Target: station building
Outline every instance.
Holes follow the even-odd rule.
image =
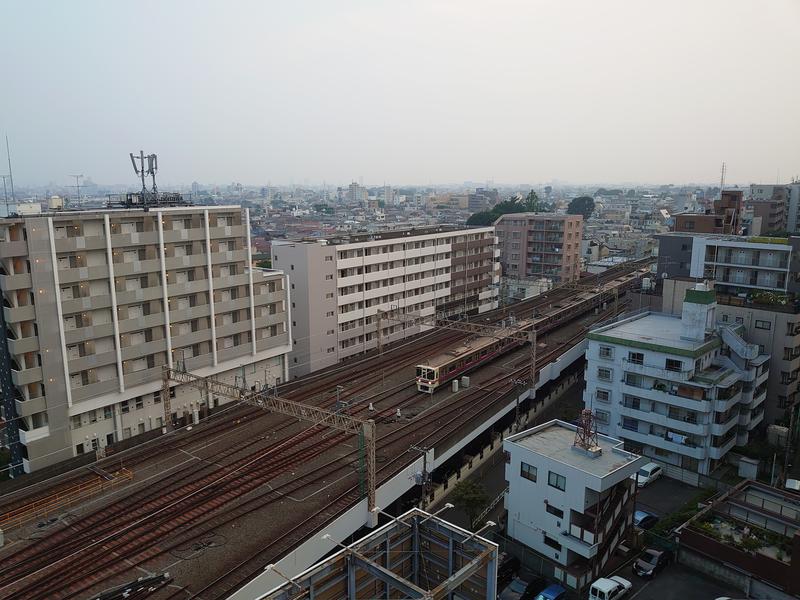
[[[166,416],[160,395],[164,365],[236,383],[273,385],[287,379],[287,354],[291,348],[286,276],[279,271],[251,269],[249,213],[237,206],[161,206],[49,212],[0,219],[0,291],[4,300],[0,326],[0,376],[3,390],[2,417],[5,423],[3,444],[11,450],[14,472],[30,472],[89,451],[103,452],[109,444],[162,427],[170,419],[190,418],[217,405],[222,399],[201,398],[199,391],[181,386],[171,389],[171,414]]]
[[[388,318],[381,323],[381,343],[397,342],[421,331],[421,326],[402,323],[403,315],[424,317],[436,314],[444,316],[479,314],[498,307],[500,271],[499,252],[493,227],[466,229],[438,226],[429,228],[401,230],[371,234],[359,234],[319,240],[274,241],[271,248],[273,266],[288,274],[290,281],[293,347],[290,360],[290,376],[295,377],[334,365],[342,360],[376,348],[378,344],[378,311],[392,311],[400,316],[394,322]]]

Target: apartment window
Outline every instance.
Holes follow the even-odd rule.
[[[729,318],[727,314],[723,314],[722,317],[722,322],[728,322]]]
[[[548,503],[546,506],[546,512],[555,516],[560,519],[563,519],[564,515],[564,514],[563,510],[557,508],[551,504]]]
[[[524,478],[529,480],[533,482],[537,482],[537,468],[524,462],[521,462],[521,470],[520,475]]]
[[[143,401],[142,397],[137,397],[135,400],[135,405],[136,409],[142,409],[143,407]]]
[[[544,543],[548,546],[555,550],[560,551],[561,551],[561,546],[557,541],[550,537],[546,534],[544,534]]]
[[[626,417],[624,417],[622,425],[623,429],[631,431],[638,431],[638,420]]]
[[[84,447],[83,443],[81,443],[76,445],[76,454],[80,455],[84,453]]]
[[[735,318],[735,322],[738,324],[743,324],[744,322],[744,321],[743,317],[739,316],[738,316],[736,317]]]
[[[330,312],[326,312],[326,317],[332,317],[334,316],[334,312],[332,311],[328,311]]]
[[[778,398],[778,407],[783,409],[788,408],[789,404],[788,399],[788,397],[784,395],[779,395]]]
[[[326,299],[330,299],[334,297],[334,293],[330,292],[328,293],[326,293]]]
[[[595,410],[595,419],[598,423],[603,424],[608,424],[610,419],[610,413],[607,411]]]
[[[609,403],[610,401],[611,394],[609,390],[601,389],[596,389],[595,396],[597,401],[605,403]]]
[[[678,372],[682,371],[683,365],[682,361],[675,359],[666,359],[665,364],[665,369],[669,371]]]
[[[756,320],[754,325],[756,329],[769,330],[771,329],[771,323],[770,321],[762,320]]]
[[[324,258],[325,262],[331,262],[333,260],[333,256],[325,256]]]
[[[159,392],[155,392],[153,395],[153,402],[154,404],[158,404],[161,403],[161,393]]]
[[[599,357],[605,359],[609,359],[613,358],[613,348],[606,346],[599,346]]]
[[[124,414],[129,413],[130,408],[129,407],[128,401],[127,400],[121,402],[121,412]]]
[[[600,367],[597,372],[597,376],[599,380],[606,381],[612,381],[612,370],[604,367]]]
[[[566,481],[565,477],[552,471],[549,471],[548,478],[548,485],[565,492]]]
[[[628,357],[628,361],[631,363],[641,365],[644,363],[644,357],[643,353],[635,352],[629,352]]]
[[[71,425],[73,429],[76,429],[81,427],[82,426],[81,417],[80,415],[76,415],[71,417]]]

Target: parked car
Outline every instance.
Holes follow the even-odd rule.
[[[497,581],[497,589],[501,590],[505,588],[517,574],[520,567],[520,563],[519,559],[506,553],[501,553],[498,558]]]
[[[551,584],[537,595],[533,600],[564,600],[566,597],[566,589],[557,584]]]
[[[617,576],[613,576],[609,578],[598,578],[591,586],[589,592],[589,600],[617,600],[625,596],[632,589],[632,583],[624,578]]]
[[[535,577],[532,581],[528,582],[520,577],[515,577],[511,583],[500,593],[499,600],[533,600],[534,596],[544,588],[547,584],[546,580],[540,577]]]
[[[651,462],[646,464],[642,467],[641,467],[637,473],[630,476],[630,478],[636,480],[637,487],[642,488],[648,485],[660,477],[663,472],[662,467],[656,463]]]
[[[640,529],[648,530],[655,526],[660,519],[655,515],[646,511],[640,510],[636,510],[634,513],[633,524]]]
[[[648,578],[653,577],[672,561],[672,552],[668,550],[659,550],[652,548],[646,548],[639,558],[634,563],[633,570],[638,576]]]

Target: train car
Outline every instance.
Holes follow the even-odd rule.
[[[433,357],[424,363],[416,366],[416,380],[418,392],[432,393],[442,385],[474,368],[491,360],[513,348],[524,343],[517,339],[503,336],[504,330],[507,335],[527,330],[534,322],[529,319],[515,322],[493,336],[484,336],[478,337]]]
[[[511,338],[502,339],[503,332],[499,331],[497,335],[477,338],[436,356],[424,363],[416,365],[416,382],[418,391],[432,393],[442,385],[464,373],[485,363],[521,344],[518,340]],[[532,319],[521,320],[506,329],[509,333],[526,331],[535,323],[536,329],[541,335],[598,307],[604,308],[604,303],[610,301],[609,294],[616,287],[619,295],[636,286],[646,270],[638,270],[598,285],[594,291],[585,291],[578,293],[570,299],[560,299],[546,311]]]
[[[442,385],[464,373],[499,356],[514,346],[518,346],[521,342],[512,338],[500,339],[493,337],[480,337],[433,357],[425,363],[416,366],[416,379],[418,392],[432,393]]]

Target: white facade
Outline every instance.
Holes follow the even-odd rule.
[[[621,441],[605,435],[597,435],[597,446],[592,453],[574,445],[576,430],[574,425],[555,420],[506,438],[503,449],[507,453],[506,476],[509,486],[504,502],[508,513],[508,536],[530,548],[548,560],[545,574],[554,577],[574,589],[581,589],[596,577],[625,535],[632,519],[633,491],[631,477],[646,461],[637,455],[623,450]]]
[[[737,236],[692,236],[692,255],[689,275],[694,278],[715,280],[715,287],[719,292],[732,294],[765,290],[781,293],[786,292],[790,279],[790,273],[792,246],[785,243],[761,243]]]
[[[291,281],[296,341],[290,364],[293,377],[335,364],[342,359],[376,348],[378,344],[378,311],[394,311],[415,316],[429,316],[441,311],[449,315],[463,313],[482,313],[498,307],[500,271],[499,253],[493,227],[459,230],[440,227],[427,230],[395,231],[371,236],[357,235],[341,240],[274,242],[272,246],[272,265],[288,273]],[[397,341],[420,331],[419,327],[407,327],[401,323],[386,320],[381,326],[382,343]]]
[[[751,431],[763,421],[769,371],[769,355],[759,353],[759,346],[748,343],[739,336],[743,329],[734,325],[716,323],[714,292],[700,284],[687,291],[680,316],[657,313],[642,313],[592,331],[588,335],[585,405],[593,411],[599,431],[624,440],[628,448],[663,464],[705,475],[714,470],[731,448],[747,443]]]

